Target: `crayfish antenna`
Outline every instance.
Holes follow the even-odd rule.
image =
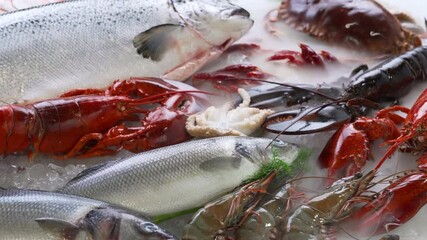
[[[380,168],[384,161],[392,155],[396,150],[401,143],[406,141],[409,140],[415,136],[415,134],[414,133],[410,133],[412,134],[403,135],[393,140],[389,140],[388,142],[393,144],[380,161],[377,165],[374,170],[376,171]]]
[[[0,104],[1,103],[5,105],[15,104],[19,103],[17,99],[12,99],[11,98],[12,102],[8,102],[4,100],[0,100]]]
[[[265,27],[266,31],[276,37],[283,34],[283,33],[278,30],[277,29],[274,25],[275,24],[273,23],[278,21],[277,14],[278,16],[278,11],[277,9],[273,9],[269,11],[264,18],[265,23]],[[277,16],[272,16],[275,14]]]
[[[142,99],[147,101],[147,103],[153,103],[149,101],[157,102],[156,101],[156,99],[164,97],[167,97],[173,95],[183,93],[181,94],[190,93],[197,93],[211,95],[216,95],[215,93],[207,92],[208,91],[194,90],[178,90],[176,91],[172,91],[164,93],[154,95],[147,97],[142,98]]]
[[[397,142],[393,144],[385,154],[377,165],[374,169],[375,172],[377,172],[379,168],[380,168],[387,158],[389,158],[396,150],[400,144],[400,142]]]

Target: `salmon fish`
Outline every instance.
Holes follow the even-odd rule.
[[[201,206],[218,197],[232,190],[257,171],[262,163],[272,160],[272,148],[276,149],[280,159],[289,162],[295,161],[300,152],[300,148],[296,145],[278,141],[269,146],[272,140],[267,138],[233,137],[219,137],[192,141],[149,151],[118,161],[107,163],[87,169],[58,191],[64,193],[92,198],[127,207],[133,210],[142,212],[150,216],[155,216],[177,212]]]
[[[73,0],[54,3],[8,13],[0,15],[0,87],[0,100],[5,101],[15,100],[20,101],[54,97],[64,92],[77,88],[99,88],[107,86],[117,79],[127,79],[131,77],[161,77],[176,80],[184,80],[209,61],[220,55],[226,48],[249,30],[253,23],[247,11],[232,4],[227,0],[124,0]]]

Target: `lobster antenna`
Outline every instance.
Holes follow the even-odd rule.
[[[301,113],[290,121],[289,125],[279,132],[272,140],[267,146],[266,148],[268,148],[274,141],[278,139],[280,135],[281,135],[287,130],[294,125],[300,120],[304,117],[313,112],[318,111],[325,107],[338,102],[340,101],[333,101],[333,102],[322,104],[322,105],[306,109],[304,109],[302,113]]]
[[[304,110],[302,114],[300,114],[291,120],[290,124],[277,134],[270,142],[266,147],[266,149],[271,146],[272,143],[278,139],[280,135],[281,135],[287,130],[291,127],[301,119],[306,116],[310,113],[317,109],[321,109],[318,107],[314,107],[316,108],[309,108],[307,112],[307,113],[304,114]]]

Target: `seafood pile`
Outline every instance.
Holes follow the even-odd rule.
[[[425,38],[424,17],[385,0],[324,0],[316,1],[284,0],[253,4],[243,0],[165,0],[161,1],[119,0],[22,1],[18,0],[0,0],[0,84],[2,88],[0,112],[0,211],[3,217],[0,223],[0,234],[8,239],[94,239],[258,239],[421,239],[425,231],[418,223],[423,221],[426,190],[425,115],[427,72],[427,46],[422,46]]]

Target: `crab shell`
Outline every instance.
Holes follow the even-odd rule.
[[[293,28],[325,41],[342,45],[357,50],[366,50],[370,52],[385,54],[396,54],[401,53],[421,45],[421,39],[416,35],[404,29],[396,16],[393,15],[378,3],[372,0],[283,0],[278,13],[278,18],[283,20]]]

